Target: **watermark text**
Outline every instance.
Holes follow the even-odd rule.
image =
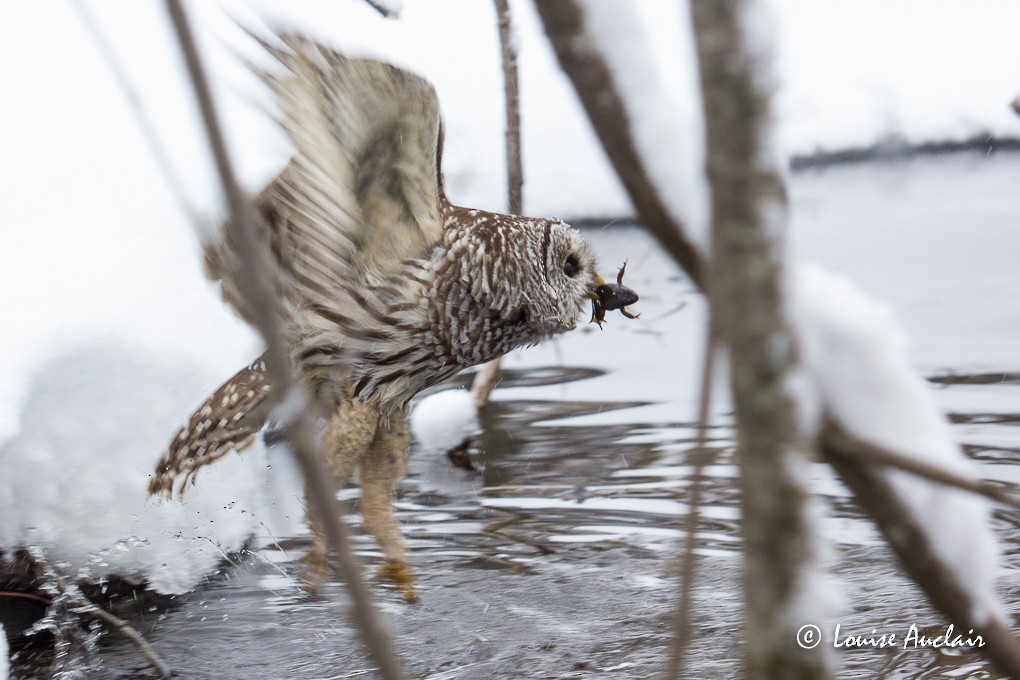
[[[844,630],[841,624],[835,624],[831,640],[832,647],[838,649],[877,649],[896,648],[905,649],[980,648],[986,644],[982,636],[969,629],[964,633],[955,629],[953,624],[933,632],[928,629],[922,630],[915,624],[911,624],[908,628],[897,631],[873,629],[869,632],[851,631]],[[823,636],[820,628],[812,623],[799,628],[796,636],[797,644],[804,649],[812,649],[819,646]]]

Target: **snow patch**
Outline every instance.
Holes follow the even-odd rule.
[[[416,441],[423,450],[431,454],[440,454],[460,445],[467,439],[481,433],[477,410],[470,390],[454,389],[431,394],[416,403],[410,416],[410,427]]]
[[[267,481],[265,451],[257,446],[242,458],[232,454],[200,473],[198,481],[181,502],[147,498],[147,484],[152,470],[171,436],[210,387],[187,362],[104,343],[77,347],[49,360],[37,369],[22,406],[18,433],[0,448],[0,550],[10,550],[29,545],[40,548],[52,564],[66,565],[67,574],[93,581],[115,575],[133,582],[145,581],[160,594],[189,591],[227,555],[241,548],[259,525],[259,501]]]
[[[2,625],[0,625],[0,680],[7,680],[8,678],[9,663],[7,637],[4,629]]]

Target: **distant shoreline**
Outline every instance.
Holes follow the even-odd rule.
[[[980,134],[964,140],[949,140],[912,143],[905,139],[897,136],[884,138],[872,145],[864,147],[856,147],[835,151],[818,151],[808,154],[793,154],[788,164],[792,172],[836,165],[867,162],[879,160],[898,160],[962,152],[979,151],[987,154],[1020,151],[1020,137],[1001,137],[988,134]]]
[[[809,154],[792,154],[788,163],[789,170],[795,174],[802,172],[870,162],[897,161],[957,154],[979,152],[985,155],[1020,152],[1020,137],[999,136],[983,134],[962,140],[949,140],[912,143],[901,137],[888,137],[866,147],[854,147],[833,151],[820,150]],[[638,225],[640,220],[634,215],[578,216],[565,218],[571,225],[580,228],[604,228],[616,225],[627,227]]]

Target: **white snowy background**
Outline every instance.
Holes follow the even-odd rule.
[[[0,5],[0,196],[5,211],[0,226],[0,485],[0,547],[31,541],[90,571],[147,575],[164,591],[187,589],[226,551],[274,521],[294,519],[293,499],[283,500],[266,465],[241,465],[210,472],[186,507],[144,501],[145,478],[168,437],[206,393],[261,350],[254,334],[232,316],[200,273],[195,232],[151,159],[124,91],[118,87],[70,0],[38,0]],[[779,147],[784,156],[870,145],[894,137],[912,142],[962,140],[984,133],[1020,137],[1020,120],[1008,108],[1020,90],[1020,4],[1012,0],[778,1],[779,90],[776,102]],[[356,53],[383,54],[428,76],[439,90],[447,128],[446,167],[449,194],[455,203],[499,210],[505,203],[501,74],[493,11],[483,0],[406,0],[401,20],[388,22],[358,0],[244,2],[191,3],[244,180],[254,189],[282,164],[288,151],[264,112],[262,95],[238,55],[251,52],[234,20],[256,27],[263,21],[310,31]],[[574,218],[618,218],[632,213],[546,44],[529,3],[513,2],[520,48],[526,212]],[[161,2],[119,3],[81,0],[103,29],[137,91],[137,102],[155,122],[189,202],[215,223],[220,199]],[[690,147],[691,172],[696,172],[700,144],[699,115],[687,22],[678,3],[650,0],[636,3],[678,112],[677,136]]]

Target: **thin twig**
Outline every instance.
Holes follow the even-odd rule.
[[[895,452],[862,440],[848,432],[831,418],[825,424],[821,436],[827,456],[837,456],[860,462],[874,463],[906,472],[938,484],[947,486],[978,495],[1013,509],[1020,510],[1020,498],[1001,487],[985,481],[974,479],[918,459]]]
[[[494,0],[498,23],[504,83],[506,128],[505,134],[508,207],[509,213],[517,215],[523,213],[523,175],[520,130],[520,106],[519,101],[517,56],[513,38],[513,25],[508,0]],[[472,383],[471,391],[476,408],[481,408],[486,404],[499,379],[502,358],[498,357],[483,365],[476,374]]]
[[[79,614],[83,616],[98,619],[131,641],[159,674],[161,678],[168,679],[173,676],[172,671],[140,633],[124,620],[103,609],[83,595],[78,595],[71,591],[67,582],[48,562],[39,550],[33,550],[30,554],[31,559],[44,576],[48,580],[65,596],[71,598],[73,605]]]
[[[266,274],[272,271],[260,257],[257,245],[256,216],[253,204],[243,197],[233,170],[208,83],[186,15],[180,0],[165,0],[193,86],[230,214],[230,223],[235,230],[239,268],[233,274],[252,311],[254,324],[267,342],[267,371],[275,388],[272,397],[278,400],[296,398],[307,404],[300,386],[293,386],[292,372],[281,329],[280,301],[274,293],[272,278]],[[337,574],[345,583],[352,601],[355,625],[370,656],[385,680],[397,680],[404,676],[401,664],[394,650],[391,637],[382,622],[362,577],[336,497],[327,481],[331,477],[318,453],[318,444],[312,421],[304,408],[295,408],[281,430],[288,439],[301,470],[316,514],[323,522],[332,557],[331,564]]]
[[[514,30],[508,0],[493,0],[497,12],[504,82],[506,127],[505,131],[508,198],[508,207],[511,214],[521,214],[523,209],[522,197],[523,177],[520,126],[521,122],[518,85],[519,79],[517,63],[517,55],[513,36]]]
[[[697,528],[700,520],[700,511],[704,472],[703,462],[710,416],[710,411],[716,341],[713,326],[710,318],[706,325],[704,354],[701,379],[695,452],[696,456],[690,481],[689,502],[685,525],[684,553],[682,557],[680,591],[677,606],[675,628],[666,678],[670,680],[677,680],[683,676],[686,655],[693,637],[690,615],[697,564],[696,555]]]
[[[71,4],[99,52],[116,85],[121,91],[135,119],[142,137],[155,163],[157,169],[173,195],[179,207],[192,224],[201,224],[201,217],[186,195],[183,184],[170,159],[170,155],[162,142],[155,125],[142,102],[142,96],[134,85],[121,60],[114,51],[108,38],[98,22],[82,0],[72,0]]]

